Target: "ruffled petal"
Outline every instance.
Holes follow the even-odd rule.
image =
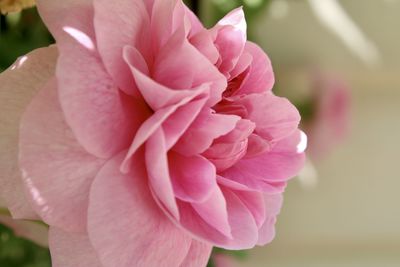
[[[210,197],[217,186],[216,179],[216,171],[214,165],[204,158],[200,156],[193,156],[189,157],[183,156],[178,153],[170,152],[168,156],[170,173],[175,195],[178,198],[187,202],[203,202]]]
[[[231,231],[231,227],[228,219],[229,217],[227,209],[227,205],[223,194],[219,187],[215,186],[208,199],[207,199],[201,203],[193,203],[191,204],[194,209],[206,223],[213,227],[225,236],[231,239],[233,238]]]
[[[66,124],[58,100],[56,85],[53,79],[37,95],[28,107],[21,121],[20,144],[20,163],[26,188],[29,193],[31,203],[35,210],[47,224],[69,231],[85,231],[86,226],[89,191],[92,182],[104,161],[89,154],[79,145],[70,129]]]
[[[91,0],[80,1],[72,0],[60,1],[40,0],[38,3],[39,11],[57,42],[60,54],[57,66],[57,77],[60,102],[67,121],[79,142],[86,150],[98,157],[108,158],[128,146],[140,122],[142,110],[137,110],[137,105],[133,104],[134,100],[122,93],[106,71],[97,50],[93,22],[94,11]]]
[[[266,53],[257,45],[251,42],[247,42],[244,51],[244,55],[247,54],[251,56],[252,60],[247,73],[246,77],[243,81],[238,89],[234,94],[240,95],[244,94],[261,93],[271,90],[273,86],[275,81],[274,74],[272,67],[271,62]]]
[[[165,266],[179,266],[187,255],[191,244],[191,238],[175,226],[170,221],[162,212],[153,199],[147,183],[145,166],[142,154],[136,156],[132,162],[130,174],[123,174],[119,171],[119,167],[124,157],[124,152],[109,161],[96,177],[91,190],[88,230],[90,239],[104,266],[111,267],[157,266],[161,263]]]
[[[166,209],[168,213],[172,215],[175,218],[179,220],[179,211],[175,199],[175,197],[170,175],[168,163],[166,143],[164,131],[160,128],[150,137],[146,143],[145,150],[146,165],[149,179],[149,184],[156,197]]]
[[[160,83],[170,88],[183,89],[188,89],[196,87],[206,83],[210,84],[210,97],[207,104],[211,107],[220,101],[222,97],[222,93],[225,89],[227,83],[225,78],[211,62],[204,56],[192,45],[188,42],[181,29],[180,29],[171,37],[164,47],[161,48],[160,52],[156,58],[154,66],[153,78]]]
[[[132,76],[128,67],[125,63],[122,56],[123,47],[126,45],[132,46],[139,50],[149,62],[151,61],[149,47],[150,49],[150,17],[146,9],[144,1],[135,1],[127,0],[119,1],[116,5],[113,1],[105,0],[94,0],[94,6],[95,12],[94,21],[97,43],[99,52],[107,70],[121,89],[128,94],[137,95],[138,93]],[[116,16],[110,16],[110,14],[119,14]]]
[[[190,19],[185,17],[187,13],[185,6],[182,1],[174,0],[154,0],[154,2],[151,17],[151,25],[152,43],[153,53],[158,54],[160,48],[164,47],[168,41],[175,33],[181,29],[186,37],[190,27]]]
[[[209,31],[205,30],[202,30],[193,36],[189,39],[190,43],[201,53],[213,64],[215,65],[217,62],[220,56],[219,52],[215,44],[214,45],[214,40],[212,35]]]
[[[193,90],[185,97],[175,104],[159,109],[141,125],[135,136],[124,161],[121,167],[121,171],[125,172],[129,171],[129,161],[132,156],[147,140],[152,134],[159,130],[162,125],[167,122],[167,120],[180,115],[174,113],[182,113],[187,108],[192,109],[192,111],[187,114],[182,114],[186,121],[181,121],[176,125],[180,125],[175,129],[168,127],[171,129],[166,129],[170,137],[166,140],[167,150],[173,146],[177,140],[177,137],[184,133],[182,131],[188,127],[196,115],[202,108],[209,94],[209,86],[205,84]]]
[[[292,134],[298,127],[300,120],[300,115],[297,109],[286,98],[278,97],[268,92],[269,93],[257,94],[252,94],[238,99],[233,103],[243,105],[247,111],[245,118],[253,121],[256,125],[255,133],[262,137],[271,143],[274,143]]]
[[[50,227],[49,236],[49,242],[52,261],[52,267],[103,267],[99,260],[97,255],[92,246],[86,234],[76,234],[63,231],[54,227]]]
[[[246,30],[247,32],[247,27],[243,10],[241,7],[232,11],[219,21],[215,27],[211,31],[216,33],[216,37],[215,44],[218,48],[220,55],[220,59],[221,63],[219,66],[219,70],[227,76],[230,77],[229,72],[233,70],[243,52],[246,43],[247,37]]]
[[[55,64],[57,57],[57,50],[54,45],[53,47],[38,49],[20,58],[7,70],[0,74],[0,105],[1,109],[0,116],[0,195],[5,201],[14,218],[23,219],[35,219],[37,217],[26,198],[18,165],[18,150],[19,128],[20,120],[23,113],[27,106],[34,96],[48,81],[54,74]]]
[[[220,174],[226,178],[233,180],[255,190],[261,190],[270,193],[279,193],[283,192],[287,180],[297,175],[304,165],[305,159],[304,151],[306,146],[306,135],[298,130],[291,135],[275,144],[271,150],[259,156],[251,158],[244,158],[237,163],[231,168]]]
[[[252,214],[235,193],[227,187],[221,187],[227,206],[228,220],[231,230],[232,237],[229,237],[223,234],[204,220],[194,208],[190,204],[180,201],[178,201],[181,216],[180,221],[181,225],[190,231],[197,238],[211,243],[216,246],[228,249],[248,249],[254,247],[258,239],[258,228]]]
[[[205,108],[201,112],[196,119],[182,136],[176,144],[173,149],[184,155],[188,156],[198,154],[203,152],[210,147],[214,140],[230,132],[235,128],[237,124],[240,119],[240,117],[233,115],[218,114],[214,113],[211,109]]]
[[[265,245],[269,243],[274,239],[275,235],[275,224],[283,202],[283,198],[282,194],[276,194],[272,195],[264,195],[265,209],[265,220],[259,231],[259,239],[257,244],[261,246]]]

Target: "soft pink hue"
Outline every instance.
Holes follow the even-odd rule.
[[[313,160],[319,160],[328,155],[347,135],[349,131],[351,103],[350,90],[348,85],[341,77],[327,73],[318,72],[314,77],[312,88],[314,108],[312,117],[310,121],[306,123],[306,132],[310,138],[310,142],[308,147],[308,151]]]
[[[116,2],[105,0],[38,0],[38,9],[57,42],[58,58],[54,47],[35,51],[0,76],[1,121],[9,123],[1,132],[10,142],[1,143],[1,183],[7,185],[2,192],[15,218],[38,216],[50,226],[50,247],[54,267],[123,267],[142,266],[195,267],[206,266],[213,245],[228,249],[246,249],[271,242],[275,234],[274,225],[282,204],[282,195],[288,179],[296,175],[304,163],[305,138],[298,129],[300,117],[296,109],[288,100],[275,96],[272,92],[274,77],[269,59],[257,45],[246,41],[246,24],[242,8],[233,11],[208,31],[180,0],[124,0]],[[17,166],[17,141],[19,145],[19,172]]]

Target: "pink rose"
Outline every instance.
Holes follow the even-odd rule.
[[[305,137],[298,129],[300,117],[296,109],[288,100],[276,96],[270,91],[275,81],[269,59],[257,45],[246,41],[246,23],[241,9],[234,10],[208,31],[180,0],[122,0],[117,2],[106,0],[40,0],[38,4],[39,12],[55,38],[57,46],[37,50],[22,58],[0,76],[1,132],[1,191],[14,218],[39,218],[50,226],[49,241],[54,266],[65,267],[205,266],[213,246],[229,249],[246,249],[270,242],[274,236],[274,225],[282,203],[282,195],[288,179],[296,175],[304,163]]]

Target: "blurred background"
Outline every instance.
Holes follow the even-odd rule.
[[[204,0],[187,2],[209,27],[230,10],[238,6],[244,5],[248,23],[248,38],[262,46],[271,58],[276,76],[275,92],[292,100],[300,110],[303,118],[302,127],[309,137],[308,162],[303,172],[289,184],[285,196],[285,202],[277,224],[277,236],[273,243],[267,246],[233,254],[216,249],[211,267],[232,267],[237,266],[260,267],[266,266],[277,267],[400,267],[400,176],[398,171],[400,156],[400,88],[400,0]],[[52,40],[33,7],[24,11],[1,16],[0,33],[0,71],[6,69],[19,56],[35,48],[49,44]],[[0,229],[0,266],[49,266],[48,250],[18,237],[4,224]]]

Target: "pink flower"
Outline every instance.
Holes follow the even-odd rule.
[[[50,226],[49,241],[54,266],[102,266],[106,267],[157,266],[205,266],[213,245],[229,249],[245,249],[268,243],[274,238],[274,225],[282,203],[282,193],[289,178],[296,175],[304,163],[305,136],[298,129],[300,117],[296,109],[286,99],[275,96],[271,91],[275,79],[269,59],[257,45],[246,41],[246,23],[241,9],[234,10],[210,30],[205,29],[195,16],[178,0],[124,0],[116,2],[105,0],[40,0],[38,4],[39,12],[55,38],[57,46],[37,50],[22,58],[0,76],[1,121],[5,123],[1,131],[1,189],[14,218],[39,218]]]

